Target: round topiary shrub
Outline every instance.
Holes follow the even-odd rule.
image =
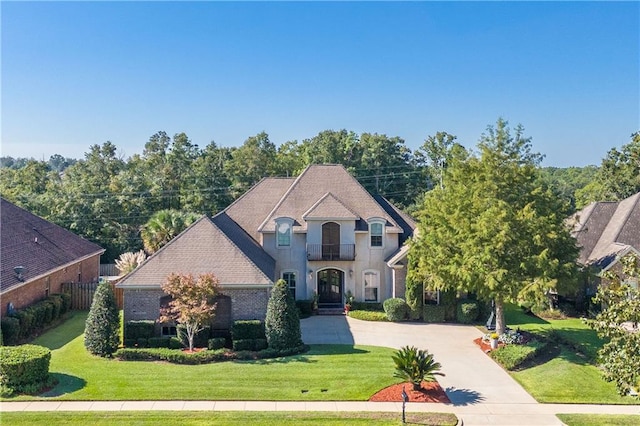
[[[270,298],[268,302],[265,324],[265,331],[269,348],[280,351],[300,347],[303,345],[301,337],[300,322],[298,310],[285,281],[283,280],[278,280],[273,287]]]
[[[383,306],[385,312],[389,321],[397,322],[401,321],[405,321],[408,317],[410,309],[404,299],[398,298],[391,298],[384,301]]]
[[[458,323],[466,324],[470,324],[476,321],[478,317],[479,313],[479,308],[477,302],[472,300],[468,300],[466,301],[462,301],[458,304],[457,309],[457,313],[456,318]]]
[[[46,384],[49,376],[49,367],[51,356],[51,351],[47,348],[35,345],[23,345],[19,346],[8,346],[0,347],[0,386],[4,392],[30,392],[37,391]]]

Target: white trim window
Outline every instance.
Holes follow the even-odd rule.
[[[369,224],[370,247],[382,248],[384,246],[383,233],[384,227],[383,223],[379,222],[373,222]]]
[[[378,271],[364,271],[363,287],[364,301],[367,302],[379,302],[380,275]]]
[[[296,272],[294,271],[283,271],[282,274],[282,279],[286,282],[290,292],[294,300],[296,300]]]
[[[291,246],[292,220],[277,220],[276,223],[276,244],[278,248],[288,248]]]

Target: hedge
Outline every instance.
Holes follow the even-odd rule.
[[[136,340],[142,338],[147,339],[155,336],[155,322],[151,320],[138,320],[136,321],[129,321],[125,323],[125,340],[129,339]]]
[[[208,340],[208,349],[211,350],[221,349],[225,347],[226,343],[226,339],[223,337],[216,337]]]
[[[170,339],[169,335],[164,337],[154,337],[147,339],[147,343],[148,347],[153,348],[169,348],[170,343]]]
[[[347,314],[353,318],[368,321],[388,321],[387,315],[383,312],[374,311],[356,310],[352,310]]]
[[[20,336],[20,322],[17,318],[13,317],[6,317],[1,320],[0,324],[3,340],[3,345],[13,345],[17,344]]]
[[[526,361],[532,359],[538,354],[545,351],[549,347],[547,343],[540,342],[536,340],[534,340],[524,345],[510,344],[491,351],[489,354],[492,358],[506,369],[511,370],[515,369]]]
[[[456,319],[458,323],[467,324],[471,324],[478,319],[479,311],[479,307],[477,302],[473,300],[461,300],[457,306],[456,315]]]
[[[251,351],[255,350],[255,339],[241,339],[239,340],[233,340],[232,342],[234,351]]]
[[[351,311],[365,311],[380,312],[384,312],[383,304],[381,303],[359,302],[353,302],[351,307]]]
[[[233,323],[231,330],[232,339],[235,340],[258,339],[265,339],[265,330],[264,323],[259,320],[238,320]]]
[[[391,298],[386,300],[385,300],[383,304],[384,310],[388,319],[395,322],[404,321],[408,318],[409,312],[409,307],[406,303],[404,299],[398,298]]]
[[[440,323],[445,322],[446,312],[447,307],[442,305],[438,305],[426,304],[423,308],[423,318],[424,322],[433,323]]]
[[[49,367],[51,356],[51,351],[47,348],[35,345],[23,345],[19,346],[8,346],[0,347],[0,385],[5,388],[18,392],[27,391],[37,391],[40,387],[46,383],[49,375]]]

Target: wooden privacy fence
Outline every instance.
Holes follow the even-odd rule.
[[[90,309],[94,295],[99,283],[96,282],[92,283],[64,283],[62,286],[64,292],[71,295],[71,305],[72,309],[81,310],[86,310]],[[114,292],[118,309],[123,309],[123,303],[124,299],[123,294],[123,290],[115,287],[117,281],[113,281],[108,284],[110,284]]]
[[[120,274],[119,270],[116,267],[115,263],[113,264],[100,264],[100,275],[101,277],[112,276],[119,276]]]

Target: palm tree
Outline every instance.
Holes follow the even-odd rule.
[[[159,211],[152,215],[145,225],[141,227],[141,236],[144,247],[148,254],[152,254],[158,250],[199,218],[198,214],[188,212],[183,212],[172,209],[166,209]]]
[[[436,381],[435,375],[445,376],[439,372],[441,364],[433,360],[433,355],[427,351],[418,349],[414,347],[405,346],[395,353],[392,358],[396,366],[396,370],[394,377],[402,379],[411,382],[413,386],[413,390],[419,390],[423,381],[431,382]]]

